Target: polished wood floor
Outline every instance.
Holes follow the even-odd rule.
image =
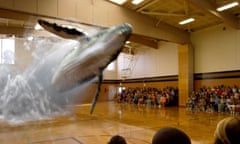
[[[3,144],[97,144],[95,143],[106,144],[112,135],[118,134],[124,136],[129,144],[150,144],[155,131],[162,127],[169,126],[176,127],[186,132],[190,137],[193,144],[211,144],[213,139],[213,133],[218,121],[225,117],[231,116],[230,114],[220,113],[192,112],[188,111],[184,108],[171,107],[163,108],[145,107],[126,104],[120,104],[113,102],[104,102],[100,103],[97,103],[96,109],[92,115],[89,114],[90,106],[88,104],[76,106],[72,108],[73,113],[67,116],[60,116],[49,120],[29,122],[21,125],[12,125],[2,122],[0,124],[0,143]]]

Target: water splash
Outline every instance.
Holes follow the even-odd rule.
[[[51,84],[51,79],[56,68],[59,64],[61,60],[67,53],[75,48],[79,44],[74,41],[67,40],[55,39],[38,38],[30,44],[34,49],[32,54],[33,58],[33,62],[25,71],[21,72],[11,67],[5,66],[0,66],[0,109],[1,119],[10,123],[20,123],[30,121],[46,119],[53,117],[57,115],[69,113],[65,108],[66,105],[70,104],[73,100],[73,98],[68,96],[74,93],[79,93],[80,89],[78,88],[74,91],[68,91],[61,93],[55,91]]]

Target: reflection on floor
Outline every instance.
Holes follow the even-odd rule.
[[[212,143],[214,130],[218,121],[225,117],[231,116],[230,114],[218,113],[192,112],[188,111],[184,108],[170,107],[165,108],[143,107],[139,107],[135,105],[124,104],[120,104],[112,102],[103,102],[101,103],[97,103],[96,109],[92,115],[89,115],[90,105],[80,105],[72,108],[73,113],[68,116],[61,116],[50,120],[30,122],[25,124],[17,125],[9,125],[4,122],[0,123],[0,143],[3,144],[96,144],[96,142],[100,144],[106,144],[112,135],[118,134],[124,136],[127,140],[128,144],[150,144],[153,134],[160,128],[166,126],[170,126],[179,128],[186,132],[190,137],[193,144],[208,144]]]

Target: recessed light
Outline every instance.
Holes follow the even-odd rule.
[[[117,4],[121,5],[125,3],[127,0],[108,0],[110,1]]]
[[[223,11],[229,9],[238,5],[240,4],[237,2],[232,2],[234,3],[230,3],[225,5],[218,8],[217,7],[217,11]]]
[[[180,25],[182,25],[195,21],[195,19],[193,18],[189,18],[185,20],[179,22]]]
[[[143,2],[145,0],[132,0],[132,4],[137,5]]]

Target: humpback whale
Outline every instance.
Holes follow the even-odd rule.
[[[54,89],[59,92],[63,92],[85,83],[97,77],[98,79],[98,84],[97,88],[96,93],[92,101],[92,105],[90,111],[91,115],[93,112],[101,89],[101,85],[103,80],[103,72],[106,67],[113,61],[117,58],[123,47],[125,43],[128,39],[131,34],[132,30],[132,26],[128,23],[124,23],[113,27],[104,29],[99,32],[93,36],[89,37],[82,32],[72,28],[71,29],[67,28],[55,23],[51,23],[47,21],[41,19],[37,21],[44,29],[54,34],[63,38],[70,39],[81,42],[83,41],[85,42],[81,43],[76,47],[68,52],[63,58],[56,68],[51,79],[51,84]]]

